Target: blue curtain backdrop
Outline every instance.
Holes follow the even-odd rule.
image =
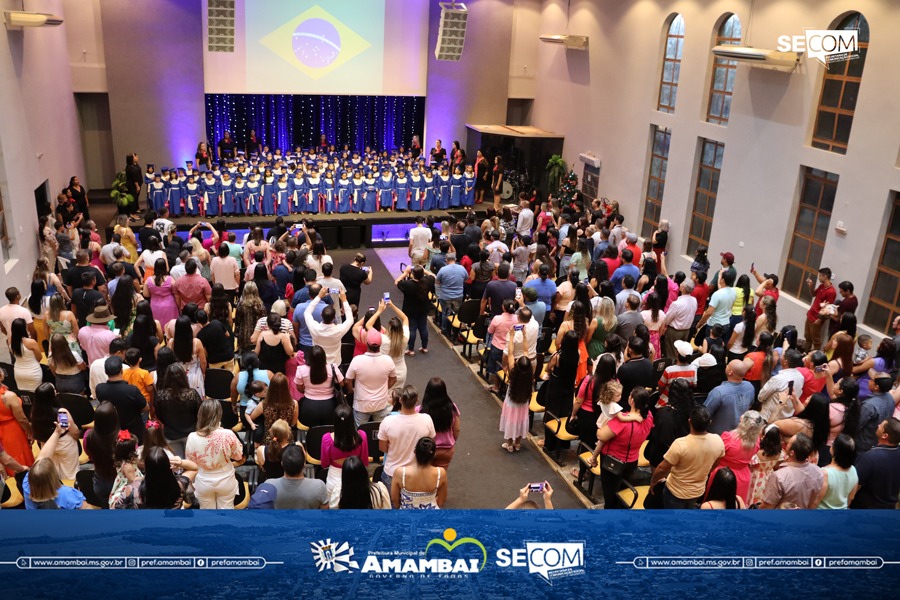
[[[324,133],[329,141],[339,147],[346,143],[353,149],[373,148],[390,150],[402,146],[408,147],[414,133],[421,137],[424,125],[424,97],[266,95],[206,94],[207,137],[213,146],[222,138],[225,131],[230,131],[239,145],[243,145],[251,129],[255,130],[262,143],[272,149],[279,148],[286,152],[299,145],[305,149],[318,143],[320,134]]]

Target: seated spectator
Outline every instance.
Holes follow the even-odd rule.
[[[55,454],[58,441],[67,434],[67,429],[56,423],[54,431],[44,444],[34,464],[26,474],[22,486],[26,509],[54,508],[59,509],[79,509],[83,507],[85,499],[80,491],[62,484],[56,465],[51,458]]]
[[[284,473],[283,477],[268,480],[259,486],[251,498],[249,508],[254,509],[305,509],[328,508],[328,500],[325,483],[320,480],[305,478],[303,473],[306,463],[305,453],[302,447],[294,445],[289,445],[282,450],[281,462]]]

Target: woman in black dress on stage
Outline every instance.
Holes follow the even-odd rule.
[[[87,195],[87,190],[81,185],[78,176],[74,176],[70,178],[69,186],[66,189],[67,193],[73,198],[79,212],[83,214],[85,220],[90,220],[89,207],[89,203]]]
[[[476,204],[483,203],[485,191],[490,188],[491,174],[490,165],[480,148],[476,151],[475,171],[476,179],[475,183],[476,199]]]

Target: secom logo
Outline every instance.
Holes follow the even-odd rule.
[[[783,35],[778,37],[778,52],[806,52],[810,58],[814,58],[826,65],[835,62],[841,62],[854,58],[858,58],[858,30],[827,30],[805,29],[805,34],[801,36],[796,36]]]
[[[523,568],[527,566],[529,573],[537,574],[552,585],[552,579],[580,575],[584,574],[584,542],[550,543],[540,543],[526,542],[525,548],[509,549],[499,549],[496,554],[496,566],[501,567]]]

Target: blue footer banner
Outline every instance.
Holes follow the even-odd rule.
[[[295,598],[319,597],[360,599],[391,594],[398,598],[595,598],[658,597],[739,596],[847,598],[856,595],[894,597],[900,580],[900,514],[896,511],[639,511],[201,511],[177,511],[0,511],[0,575],[4,598],[112,597],[127,592],[129,600],[172,598]]]

